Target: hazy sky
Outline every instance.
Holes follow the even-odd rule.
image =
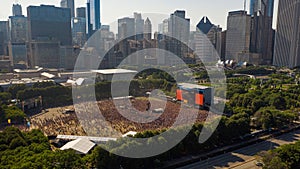
[[[198,23],[203,16],[208,16],[212,23],[216,25],[221,25],[222,29],[226,29],[226,21],[229,10],[230,11],[243,9],[244,4],[243,0],[101,0],[102,9],[101,14],[101,20],[102,24],[109,24],[116,21],[119,18],[132,15],[133,12],[148,13],[159,13],[168,15],[178,9],[182,10],[186,10],[187,17],[191,18],[191,23],[194,27]],[[1,0],[0,13],[0,20],[7,20],[8,16],[12,15],[12,4],[17,3],[21,4],[23,9],[23,14],[27,16],[26,8],[30,5],[38,5],[43,4],[59,6],[60,4],[60,0]],[[80,7],[86,6],[87,0],[75,0],[75,8]],[[275,0],[275,10],[274,23],[276,23],[276,12],[278,0]],[[247,12],[249,7],[249,0],[247,0]],[[152,26],[157,27],[157,24]],[[273,25],[274,29],[276,27]]]

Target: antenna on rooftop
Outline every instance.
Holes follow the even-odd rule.
[[[244,11],[246,11],[246,0],[244,0]]]

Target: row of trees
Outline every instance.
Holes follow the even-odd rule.
[[[271,150],[266,152],[262,152],[258,154],[261,157],[264,164],[264,169],[270,168],[275,169],[293,169],[300,168],[300,141],[299,141],[294,144],[284,145],[279,147],[274,150]]]
[[[300,90],[300,86],[292,84],[285,84],[287,88],[283,88],[279,86],[272,85],[277,79],[272,78],[262,84],[259,80],[240,77],[242,78],[229,79],[227,98],[229,98],[229,102],[226,103],[225,110],[225,114],[234,114],[244,112],[248,114],[252,119],[251,123],[253,128],[260,129],[279,128],[289,124],[293,123],[293,121],[298,119],[298,108],[300,108],[300,96],[299,98]],[[289,79],[287,76],[284,78]]]
[[[0,133],[0,164],[1,168],[6,169],[17,169],[40,168],[74,168],[85,168],[86,166],[82,157],[71,150],[65,151],[55,150],[57,151],[52,151],[49,144],[48,139],[44,136],[42,132],[38,130],[33,130],[29,132],[25,133],[21,132],[17,128],[9,127]]]

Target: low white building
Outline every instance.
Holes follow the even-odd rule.
[[[120,81],[132,79],[138,72],[133,70],[121,69],[103,69],[101,70],[92,70],[91,72],[95,73],[97,74],[97,78],[102,81],[112,81],[113,77],[117,80]]]
[[[75,150],[78,154],[87,154],[96,144],[85,138],[78,138],[78,139],[71,141],[66,144],[62,147],[61,146],[60,150],[66,150],[71,149]]]

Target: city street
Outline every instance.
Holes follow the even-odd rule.
[[[273,149],[281,145],[292,143],[298,140],[300,140],[300,130],[296,130],[296,131],[285,134],[282,135],[274,138],[269,139],[265,141],[252,145],[221,155],[191,164],[190,165],[179,168],[180,169],[211,169],[228,168],[233,169],[231,168],[238,169],[257,169],[261,168],[257,166],[254,164],[257,162],[254,156],[256,154],[261,151]]]

